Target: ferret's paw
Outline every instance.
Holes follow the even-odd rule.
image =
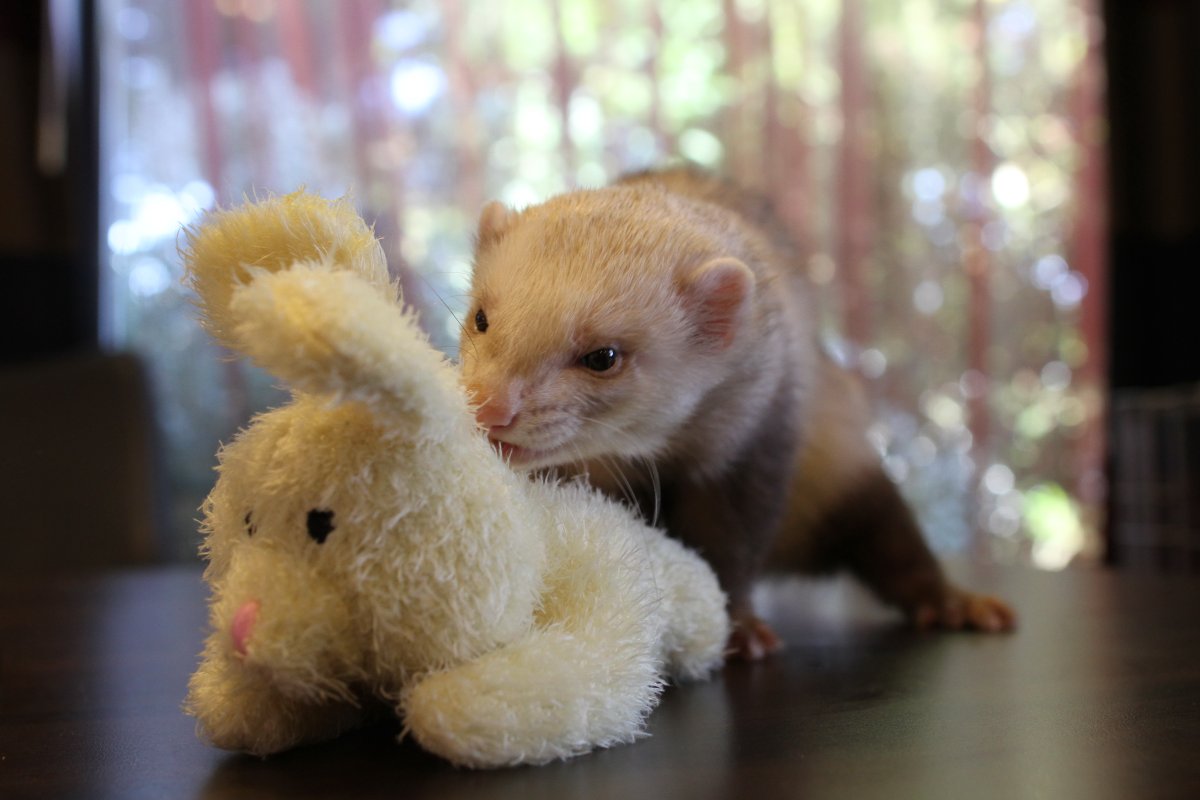
[[[914,609],[911,616],[913,624],[919,631],[937,628],[951,630],[972,630],[991,633],[1011,631],[1016,627],[1016,614],[1008,604],[995,597],[977,594],[952,587],[940,601],[920,604]]]
[[[735,615],[732,621],[732,629],[725,651],[726,659],[738,659],[748,661],[758,661],[782,649],[783,642],[768,624],[753,614]]]

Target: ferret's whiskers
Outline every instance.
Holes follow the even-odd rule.
[[[476,409],[485,405],[491,398],[490,394],[481,398],[477,392],[464,388],[463,390],[467,397],[468,403],[472,409]],[[487,427],[483,425],[476,420],[476,427],[486,431]]]
[[[645,466],[650,478],[653,494],[653,513],[650,523],[652,527],[658,527],[660,518],[662,489],[660,475],[656,463],[649,456],[640,456],[639,459]]]
[[[649,521],[652,526],[658,526],[661,512],[661,479],[655,463],[649,456],[640,455],[636,457],[636,461],[642,464],[650,481],[653,494],[653,507]],[[645,516],[645,509],[641,509],[630,480],[616,456],[608,456],[599,459],[622,487],[622,493],[630,502],[633,507],[639,509]],[[623,442],[635,443],[635,438],[615,425],[593,417],[580,416],[581,420],[604,428]]]
[[[640,511],[637,497],[632,485],[618,461],[614,457],[608,456],[604,456],[599,459],[609,473],[617,482],[623,496],[630,507]]]
[[[449,315],[454,321],[462,334],[464,339],[471,344],[473,350],[475,350],[474,342],[469,330],[450,305],[437,290],[427,276],[421,273],[413,271],[417,276],[445,309]],[[461,345],[458,349],[459,356],[461,354]],[[457,295],[460,296],[470,296],[468,295]],[[478,355],[477,350],[474,355]]]

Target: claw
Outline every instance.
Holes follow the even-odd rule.
[[[752,614],[734,617],[733,626],[725,652],[726,657],[748,661],[758,661],[782,649],[783,642],[767,623]]]
[[[980,595],[957,589],[950,589],[946,596],[939,601],[922,603],[911,613],[912,624],[919,630],[938,628],[952,630],[966,629],[992,633],[1013,630],[1016,625],[1016,614],[1003,600],[985,595]]]

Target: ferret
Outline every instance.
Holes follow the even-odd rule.
[[[918,626],[998,631],[1012,629],[1016,618],[1005,602],[960,589],[948,581],[865,434],[871,416],[862,386],[822,352],[797,248],[763,199],[715,176],[687,167],[632,174],[603,189],[573,191],[518,212],[494,201],[484,207],[479,221],[467,314],[459,348],[462,381],[476,404],[476,419],[499,452],[516,468],[584,478],[603,491],[633,503],[647,519],[696,549],[709,561],[727,595],[734,628],[729,651],[751,660],[778,649],[781,641],[753,609],[751,587],[769,569],[812,573],[848,569],[885,602],[897,606]]]

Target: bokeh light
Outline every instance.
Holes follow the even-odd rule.
[[[683,157],[732,176],[770,198],[804,253],[798,268],[812,283],[814,320],[833,359],[864,377],[878,414],[868,439],[916,509],[935,548],[1057,568],[1096,551],[1101,499],[1098,493],[1103,343],[1096,340],[1104,298],[1099,197],[1080,178],[1098,151],[1099,24],[1094,0],[808,0],[749,0],[603,4],[592,0],[515,0],[502,4],[218,0],[100,0],[106,320],[110,342],[143,352],[155,371],[181,555],[193,551],[195,510],[211,483],[212,452],[254,412],[281,399],[270,377],[224,359],[196,324],[177,256],[179,230],[213,207],[301,186],[332,197],[349,193],[379,234],[408,301],[418,308],[434,342],[453,355],[468,279],[476,215],[490,198],[521,208],[575,186],[599,186],[624,172]]]

